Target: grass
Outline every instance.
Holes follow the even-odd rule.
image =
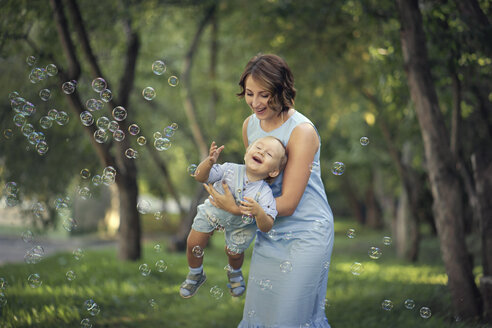
[[[226,258],[223,252],[223,236],[217,233],[206,252],[205,267],[208,279],[195,297],[185,300],[178,296],[179,286],[188,271],[185,254],[165,252],[165,240],[145,242],[143,258],[136,262],[117,261],[115,249],[87,250],[83,258],[76,260],[71,253],[62,253],[48,257],[36,264],[11,264],[0,266],[0,274],[9,284],[3,292],[7,303],[2,306],[0,293],[0,327],[81,327],[81,320],[87,318],[96,327],[235,327],[241,318],[244,298],[232,298],[227,291],[225,266]],[[474,323],[457,322],[452,318],[449,295],[446,285],[447,278],[441,263],[437,241],[428,237],[422,244],[422,261],[413,265],[396,258],[393,247],[383,245],[382,239],[387,233],[361,228],[349,221],[339,220],[336,224],[336,236],[328,286],[326,313],[333,328],[351,327],[457,327],[470,328],[485,327]],[[90,315],[83,304],[87,299],[92,299],[99,305],[100,313],[95,316]],[[366,255],[370,246],[378,246],[384,252],[379,260],[372,260]],[[39,273],[43,284],[36,288],[29,287],[27,277],[33,273]],[[359,276],[351,274],[351,267],[354,262],[360,262],[365,269]],[[225,292],[221,298],[215,299],[209,292],[212,286],[217,286]],[[139,266],[145,262],[153,269],[149,276],[141,276]],[[433,312],[429,319],[420,318],[419,309],[425,305]],[[154,266],[159,259],[167,262],[167,270],[159,273]],[[381,303],[388,298],[394,304],[391,311],[382,310]],[[355,228],[357,234],[354,239],[346,238],[345,233],[348,228]],[[403,302],[407,299],[413,299],[416,305],[413,310],[406,309]],[[248,272],[251,253],[249,248],[243,271]],[[77,276],[74,280],[68,281],[65,273],[71,269]],[[156,252],[153,248],[156,243],[161,243],[162,252]]]

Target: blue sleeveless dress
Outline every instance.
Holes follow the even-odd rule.
[[[330,327],[325,314],[325,302],[327,283],[334,238],[334,225],[332,212],[327,200],[320,172],[320,149],[315,154],[310,177],[304,193],[293,215],[285,217],[278,216],[270,233],[257,232],[250,268],[243,317],[238,328],[256,328],[277,327],[281,328],[318,327]],[[260,127],[260,122],[254,114],[250,117],[247,132],[249,144],[261,137],[269,135],[277,137],[287,146],[291,133],[297,125],[307,122],[313,124],[305,116],[296,111],[281,127],[267,133]],[[283,175],[279,175],[272,186],[273,196],[278,197],[281,193]]]

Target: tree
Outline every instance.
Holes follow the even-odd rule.
[[[113,145],[117,148],[114,157],[111,153],[111,145],[97,142],[92,137],[97,128],[93,125],[86,126],[86,130],[89,134],[93,145],[97,151],[100,161],[106,166],[112,166],[117,170],[116,181],[118,189],[120,209],[119,246],[119,258],[129,260],[137,260],[141,255],[141,231],[139,214],[137,210],[138,187],[136,179],[137,171],[134,161],[124,155],[125,151],[130,146],[128,137]],[[60,77],[66,81],[77,80],[80,74],[80,66],[75,47],[70,35],[68,23],[64,13],[64,8],[61,0],[51,0],[50,2],[57,27],[60,42],[68,61],[68,74],[61,72]],[[110,100],[109,103],[113,109],[118,106],[127,107],[129,100],[129,95],[133,85],[136,61],[139,49],[139,36],[132,31],[130,22],[126,21],[128,44],[124,74],[120,80],[119,101]],[[77,3],[73,0],[69,0],[68,8],[75,31],[91,71],[93,78],[104,77],[90,45],[89,39]],[[68,95],[69,103],[73,111],[79,115],[85,110],[77,92]],[[129,125],[125,119],[119,123],[122,130],[126,131]]]
[[[397,4],[401,25],[401,43],[411,97],[418,117],[425,149],[425,153],[434,202],[433,206],[442,253],[448,277],[448,285],[451,293],[453,307],[455,315],[464,318],[476,318],[480,316],[481,302],[479,292],[474,282],[472,262],[466,248],[463,221],[462,194],[459,178],[450,149],[448,135],[441,112],[429,65],[425,35],[422,26],[422,19],[417,0],[398,0]]]

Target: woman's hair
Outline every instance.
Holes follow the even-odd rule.
[[[286,62],[279,56],[271,54],[259,54],[254,57],[248,62],[240,79],[239,84],[241,88],[241,92],[236,95],[243,98],[245,94],[245,81],[249,75],[258,83],[265,87],[271,94],[268,105],[274,110],[279,112],[286,111],[293,107],[296,94],[296,90],[294,87],[294,78],[292,73]]]

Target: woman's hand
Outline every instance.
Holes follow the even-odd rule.
[[[235,200],[228,187],[225,181],[222,181],[223,185],[224,193],[223,195],[219,193],[215,190],[211,184],[203,184],[206,191],[210,194],[209,201],[216,207],[226,211],[234,215],[241,215],[241,212],[235,201]]]

